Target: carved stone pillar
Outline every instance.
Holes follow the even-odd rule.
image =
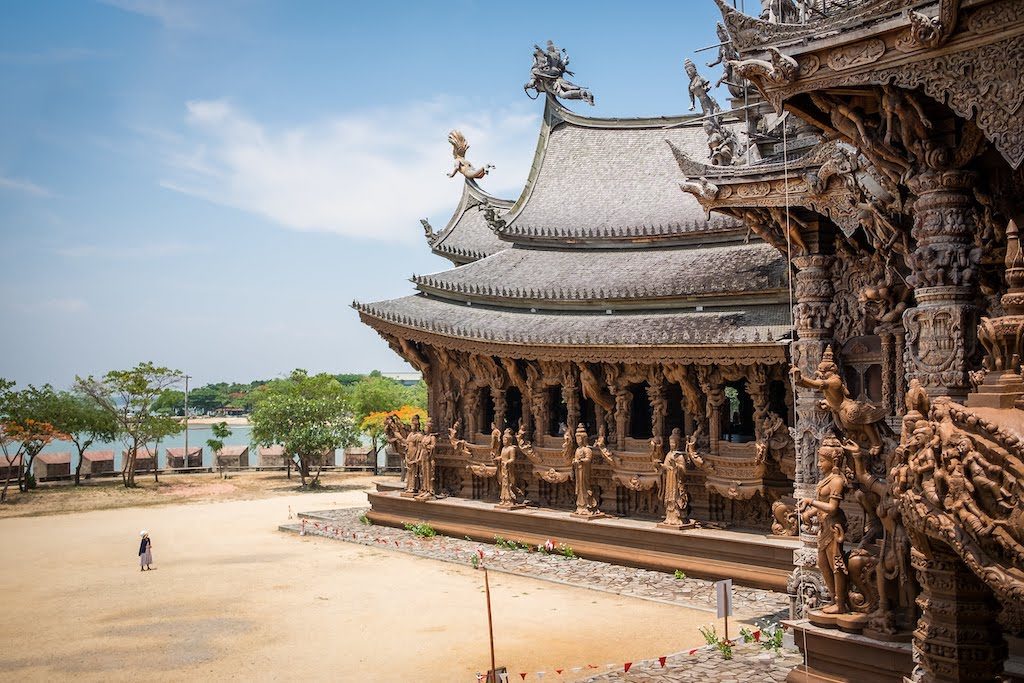
[[[497,428],[503,431],[506,428],[505,419],[507,408],[506,391],[504,388],[492,386],[490,389],[494,407],[494,421]]]
[[[917,306],[904,311],[903,322],[906,333],[905,363],[907,380],[917,378],[931,396],[947,395],[961,402],[971,388],[967,370],[976,349],[976,329],[979,310],[972,304],[980,255],[971,250],[977,221],[971,189],[976,181],[973,174],[961,171],[927,171],[908,179],[907,184],[918,197],[914,205],[914,224],[912,233],[918,247],[908,260],[912,270],[909,282],[913,285]]]
[[[914,659],[917,664],[914,680],[926,683],[992,681],[1001,673],[1007,653],[1007,645],[998,622],[999,606],[990,589],[948,548],[929,545],[924,552],[915,547],[912,551],[912,564],[917,573],[922,591],[917,601],[922,611],[914,637]]]
[[[813,377],[827,345],[832,342],[833,328],[831,305],[834,294],[832,271],[835,257],[819,254],[794,257],[793,262],[796,267],[794,316],[797,338],[790,344],[792,364],[808,377]],[[819,408],[819,397],[813,389],[796,387],[794,407],[794,436],[796,465],[794,495],[797,499],[815,497],[815,487],[818,480],[817,451],[823,437],[832,425],[831,415]],[[823,603],[828,598],[817,564],[817,530],[801,524],[800,533],[803,546],[794,552],[794,570],[788,586],[795,617],[804,615],[806,611]]]

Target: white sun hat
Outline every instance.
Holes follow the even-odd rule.
[[[147,536],[149,531],[143,530],[141,531],[140,532],[140,536],[143,537]]]

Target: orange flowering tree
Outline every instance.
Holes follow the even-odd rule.
[[[0,503],[5,502],[12,477],[12,470],[16,468],[16,480],[21,491],[27,491],[29,482],[27,476],[38,453],[53,440],[70,438],[54,426],[50,420],[54,409],[55,393],[49,385],[38,388],[32,386],[20,391],[15,391],[13,383],[0,378],[0,451],[3,455],[6,474],[3,487],[0,491]]]
[[[426,424],[427,412],[418,406],[404,405],[397,409],[373,412],[364,417],[360,424],[360,430],[370,438],[375,463],[379,448],[383,445],[381,441],[385,434],[387,421],[390,416],[394,415],[406,425],[411,425],[413,416],[418,415],[422,424]]]

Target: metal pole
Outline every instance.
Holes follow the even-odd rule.
[[[489,581],[487,568],[483,567],[485,578],[485,587],[488,616],[489,639],[490,649],[491,672],[488,678],[493,683],[497,683],[497,678],[495,658],[492,617],[491,601],[489,587]]]
[[[184,376],[185,381],[184,402],[184,416],[185,432],[184,445],[183,468],[188,468],[189,460],[189,436],[188,432],[189,424],[188,400],[189,388],[189,382],[190,376],[186,374]]]

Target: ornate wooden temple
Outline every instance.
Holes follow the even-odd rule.
[[[468,180],[459,211],[430,245],[458,267],[416,279],[417,295],[358,307],[361,317],[428,378],[438,446],[423,433],[406,450],[421,473],[408,484],[407,500],[495,501],[509,528],[531,515],[559,533],[571,533],[566,513],[610,538],[617,528],[630,528],[615,541],[652,554],[713,557],[701,570],[772,586],[781,573],[778,558],[789,553],[788,584],[806,662],[790,678],[803,681],[990,681],[1024,676],[1024,271],[1019,227],[1024,217],[1024,3],[1017,0],[788,0],[766,3],[763,17],[749,17],[722,0],[719,57],[736,114],[723,111],[691,61],[685,67],[701,117],[623,120],[588,119],[565,110],[555,98],[593,101],[593,95],[564,79],[564,50],[537,48],[527,89],[548,95],[537,154],[525,189],[512,204],[487,197],[473,182],[487,172],[469,165],[455,140],[456,162]],[[706,531],[715,524],[731,528],[714,548]],[[779,533],[767,546],[737,530]],[[370,498],[383,522],[395,510]],[[765,554],[761,572],[751,572],[756,551]],[[447,239],[463,252],[443,252]]]

